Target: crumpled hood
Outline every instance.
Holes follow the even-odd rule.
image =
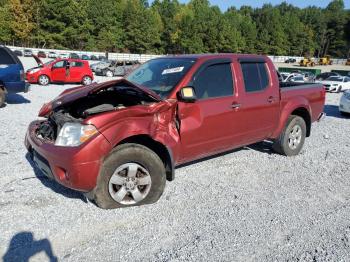
[[[80,86],[68,89],[61,93],[57,98],[52,101],[52,110],[58,107],[72,102],[78,99],[88,95],[96,92],[108,86],[115,84],[123,83],[123,82],[132,88],[138,91],[143,93],[157,102],[161,101],[161,98],[156,94],[150,90],[147,89],[130,82],[123,78],[124,79],[115,80],[102,83],[93,83],[87,86]]]

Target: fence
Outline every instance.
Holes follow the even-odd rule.
[[[127,60],[138,60],[142,63],[155,58],[160,57],[165,55],[142,54],[117,53],[108,53],[108,58],[112,60],[126,61]],[[105,53],[101,52],[80,51],[64,50],[50,49],[28,48],[11,46],[7,46],[11,49],[22,50],[27,49],[31,49],[35,54],[39,51],[43,51],[47,53],[52,51],[58,54],[65,54],[76,53],[80,56],[84,54],[91,56],[91,55],[100,56],[105,55]],[[289,58],[294,58],[298,63],[303,57],[298,56],[268,56],[274,63],[282,63]],[[345,64],[346,59],[332,59],[334,64]],[[315,58],[313,59],[316,61],[319,59]]]

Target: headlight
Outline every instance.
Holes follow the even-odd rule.
[[[96,128],[92,125],[82,125],[78,123],[65,123],[61,129],[55,143],[56,146],[60,146],[75,147],[80,145],[86,141],[91,137],[97,133],[97,132]]]
[[[335,83],[333,84],[331,85],[333,86],[338,86],[340,84]]]
[[[28,73],[35,73],[39,71],[41,69],[39,68],[36,68],[28,70]]]

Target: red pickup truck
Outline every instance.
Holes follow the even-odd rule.
[[[42,107],[38,115],[47,119],[32,122],[27,131],[25,143],[37,166],[47,175],[63,185],[76,190],[82,191],[101,208],[115,208],[153,203],[159,199],[164,189],[166,181],[174,180],[174,169],[177,165],[264,140],[272,140],[274,151],[287,156],[297,155],[303,147],[304,141],[311,133],[311,123],[322,118],[325,99],[325,90],[321,84],[301,84],[279,83],[278,73],[270,59],[265,56],[249,55],[219,54],[217,55],[190,55],[166,57],[149,61],[132,72],[124,79],[68,89],[55,99]]]

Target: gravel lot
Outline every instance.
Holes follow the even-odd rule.
[[[303,151],[298,157],[287,158],[273,153],[268,144],[262,143],[240,149],[177,169],[175,181],[167,184],[166,191],[158,203],[148,206],[107,211],[99,209],[87,201],[81,194],[65,188],[45,178],[28,160],[23,142],[27,126],[35,118],[41,105],[73,85],[52,85],[45,87],[32,85],[32,90],[26,94],[9,96],[8,105],[0,111],[0,258],[10,261],[32,257],[30,261],[46,261],[50,257],[65,261],[265,261],[326,261],[350,261],[350,140],[349,136],[350,118],[341,117],[338,111],[339,94],[327,94],[327,104],[325,108],[328,116],[323,122],[313,125],[312,136],[307,140]]]

